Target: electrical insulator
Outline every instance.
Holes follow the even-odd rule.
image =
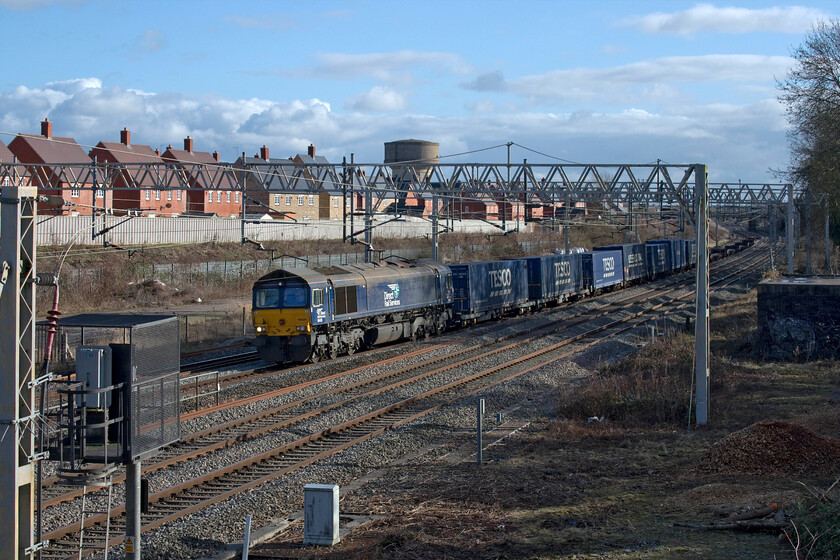
[[[51,273],[37,273],[33,279],[33,283],[40,286],[54,286],[58,284],[58,278],[55,274]]]

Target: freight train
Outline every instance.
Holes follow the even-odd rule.
[[[317,361],[396,340],[424,338],[458,326],[464,326],[510,314],[519,314],[635,283],[654,279],[691,267],[696,261],[696,241],[681,239],[663,239],[599,247],[588,251],[446,265],[430,259],[410,261],[394,258],[374,263],[313,268],[278,269],[260,278],[253,287],[252,315],[256,334],[255,345],[262,359],[276,363]],[[739,249],[751,245],[754,240],[748,240]]]

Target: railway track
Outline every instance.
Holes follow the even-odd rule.
[[[269,451],[159,492],[151,497],[151,510],[143,526],[146,531],[255,487],[441,408],[452,402],[555,362],[604,340],[636,328],[653,317],[675,312],[691,303],[692,290],[670,299],[663,298],[663,290],[651,296],[651,290],[642,292],[649,303],[655,297],[663,300],[644,309],[632,310],[642,299],[638,295],[622,298],[625,304],[609,303],[591,313],[581,312],[579,320],[564,321],[563,325],[538,325],[516,336],[499,338],[486,344],[478,344],[455,353],[373,378],[361,380],[325,393],[301,399],[260,414],[215,428],[192,439],[199,446],[157,462],[162,468],[198,455],[281,428],[350,404],[375,393],[393,392],[431,378],[445,371],[476,369],[477,363],[522,345],[526,339],[543,339],[606,316],[621,313],[625,316],[565,337],[527,355],[505,360],[502,366],[478,366],[478,372],[422,391],[411,397],[360,415],[355,419],[286,443]],[[63,558],[68,550],[78,555],[77,527],[71,525],[44,536],[53,541],[44,558]],[[726,267],[734,272],[717,269],[712,284],[719,286],[733,283],[743,276],[746,265],[754,265],[766,258],[746,256]],[[318,409],[294,416],[292,411],[331,394],[342,395],[340,399]],[[112,526],[120,532],[122,508],[114,508]],[[685,281],[666,292],[685,289]],[[100,519],[92,518],[85,523],[105,522],[104,514]],[[111,544],[118,544],[122,537],[116,537]],[[603,333],[601,338],[582,342]]]

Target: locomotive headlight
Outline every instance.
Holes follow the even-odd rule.
[[[266,331],[266,327],[262,326],[257,326],[256,328],[256,332],[259,333],[265,332]]]
[[[296,330],[300,332],[306,332],[308,329],[309,328],[305,325],[300,325],[296,327]]]

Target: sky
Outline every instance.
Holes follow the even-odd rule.
[[[181,148],[186,135],[194,139],[196,151],[219,151],[223,160],[233,161],[243,152],[253,157],[264,144],[274,159],[305,152],[310,143],[330,161],[382,162],[385,142],[410,138],[439,142],[443,162],[505,163],[509,141],[512,160],[533,163],[706,163],[711,181],[777,182],[772,170],[785,168],[789,161],[784,108],[778,101],[777,84],[795,63],[789,55],[818,21],[839,18],[837,1],[812,0],[797,4],[750,1],[703,3],[679,1],[537,0],[312,1],[0,0],[0,18],[7,48],[0,80],[0,141],[7,145],[16,133],[40,133],[40,120],[51,119],[54,135],[74,137],[81,145],[120,141],[119,130],[130,129],[132,144]]]

